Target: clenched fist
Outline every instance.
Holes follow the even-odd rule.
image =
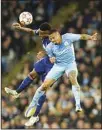
[[[98,34],[99,33],[97,33],[93,34],[90,38],[90,40],[97,40]]]
[[[55,63],[56,59],[55,57],[50,57],[52,58],[49,58],[51,63]]]

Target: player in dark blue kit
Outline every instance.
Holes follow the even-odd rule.
[[[50,62],[49,58],[44,51],[40,51],[37,55],[38,61],[34,64],[34,68],[29,74],[22,82],[18,88],[16,89],[18,90],[13,90],[9,88],[6,87],[5,89],[6,93],[10,94],[11,95],[16,98],[18,98],[21,92],[27,88],[33,81],[36,77],[37,79],[37,75],[38,77],[39,75],[43,82],[45,78],[45,77],[52,67],[53,65],[54,64]],[[14,25],[13,23],[13,28],[16,30],[27,32],[31,34],[32,35],[39,35],[42,39],[42,43],[44,50],[46,47],[50,42],[48,38],[48,34],[51,29],[51,26],[47,23],[45,23],[41,24],[38,30],[33,30],[29,28],[22,27],[19,23],[15,23]],[[35,115],[34,113],[35,119],[34,119],[36,123],[39,119],[38,115],[43,104],[46,98],[46,95],[43,95],[39,100],[39,104],[41,105],[38,105],[35,111]]]

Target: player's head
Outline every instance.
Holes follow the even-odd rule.
[[[40,28],[41,31],[50,31],[51,29],[51,25],[49,23],[45,22],[41,24],[39,28]]]
[[[59,32],[57,30],[53,29],[54,30],[50,30],[49,36],[49,40],[55,44],[60,44],[62,40],[61,36]]]
[[[45,22],[46,23],[42,23],[39,28],[40,29],[39,34],[40,37],[44,37],[48,36],[51,29],[51,25],[49,23]]]

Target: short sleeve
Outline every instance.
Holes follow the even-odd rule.
[[[66,33],[65,37],[67,38],[65,39],[71,40],[69,41],[74,42],[80,40],[81,35],[79,34],[68,33]]]

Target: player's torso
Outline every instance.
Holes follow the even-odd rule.
[[[55,54],[56,59],[56,63],[60,64],[60,62],[66,64],[70,63],[75,60],[74,51],[73,44],[71,44],[71,41],[67,39],[62,36],[62,43],[58,45],[54,45],[54,43],[52,49],[54,56]]]
[[[38,73],[42,80],[43,82],[45,78],[45,77],[49,71],[50,71],[53,66],[53,65],[50,61],[48,56],[46,56],[44,57],[35,63],[34,66],[35,69]],[[50,41],[47,37],[45,38],[43,38],[42,41],[42,45],[45,51],[46,51],[46,49],[47,45],[51,42]],[[37,36],[38,34],[38,32],[34,32],[36,33]]]
[[[49,71],[50,71],[53,66],[53,65],[50,61],[48,56],[46,56],[39,61],[35,63],[35,67],[39,70],[39,73],[38,73],[42,80],[43,82],[45,78],[45,77]]]
[[[42,82],[45,78],[45,77],[50,70],[53,66],[53,65],[50,61],[48,56],[44,56],[44,57],[35,63],[34,65],[35,71],[36,69],[38,73],[42,80]],[[42,45],[46,52],[46,48],[47,46],[50,42],[48,38],[43,38],[42,41]]]

